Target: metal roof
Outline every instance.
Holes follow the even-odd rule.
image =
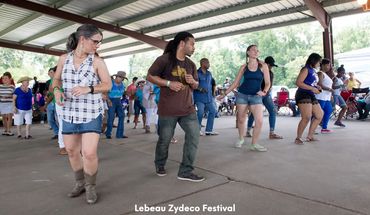
[[[186,31],[192,32],[197,41],[201,41],[266,29],[312,21],[316,19],[302,0],[195,0],[32,0],[31,2],[58,9],[62,11],[86,17],[105,23],[165,40],[171,39],[177,32]],[[10,5],[7,1],[0,0],[0,42],[41,48],[45,50],[64,51],[66,39],[70,33],[74,32],[80,24],[57,17]],[[99,50],[101,56],[106,58],[157,49],[155,47],[132,38],[114,32],[104,31],[104,40]],[[318,1],[331,17],[354,14],[363,12],[361,6],[355,0],[322,0]]]

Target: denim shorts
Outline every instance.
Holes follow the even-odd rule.
[[[62,134],[66,135],[73,134],[94,133],[101,134],[102,120],[102,114],[100,114],[97,118],[87,123],[73,123],[67,122],[63,120],[62,133]]]
[[[333,95],[334,100],[334,104],[335,104],[341,107],[342,108],[346,106],[346,102],[345,101],[341,95]]]
[[[257,95],[246,95],[242,93],[238,92],[236,99],[236,104],[241,104],[252,105],[263,104],[262,99],[264,97]]]

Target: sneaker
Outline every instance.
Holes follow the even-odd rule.
[[[53,140],[58,139],[58,135],[54,135],[51,139]]]
[[[342,127],[347,127],[340,121],[336,121],[334,124],[334,125]]]
[[[160,166],[156,168],[156,173],[157,175],[163,177],[161,176],[166,176],[167,174],[166,175],[166,171],[164,167],[165,166]]]
[[[44,124],[44,121],[40,121],[40,124]]]
[[[252,137],[252,135],[250,131],[247,131],[246,133],[246,137]]]
[[[215,131],[210,131],[212,132],[205,132],[205,135],[219,135],[219,133]]]
[[[180,180],[189,181],[196,182],[200,182],[205,180],[205,178],[201,176],[195,175],[197,174],[189,173],[188,175],[184,175],[180,176],[180,174],[177,178]]]
[[[204,136],[204,134],[201,130],[200,132],[200,136]]]
[[[258,144],[251,144],[250,149],[251,151],[266,152],[267,151],[267,147],[266,149],[265,147]]]
[[[243,140],[239,140],[234,144],[235,148],[241,148],[244,143],[244,138]]]
[[[332,133],[332,130],[328,129],[321,129],[321,133],[324,134]]]

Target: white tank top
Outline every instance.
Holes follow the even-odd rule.
[[[331,92],[326,90],[321,90],[323,91],[319,94],[316,94],[316,98],[319,100],[326,101],[330,101],[331,99]],[[325,72],[322,72],[323,76],[322,84],[324,87],[325,88],[332,88],[333,81],[332,80]]]

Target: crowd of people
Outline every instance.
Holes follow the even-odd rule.
[[[93,205],[98,199],[96,188],[96,181],[98,170],[98,159],[97,152],[100,135],[104,133],[107,139],[111,139],[116,118],[118,118],[115,139],[128,138],[125,134],[125,119],[127,111],[127,124],[131,122],[131,116],[134,115],[133,128],[137,129],[140,114],[145,133],[152,133],[153,124],[158,135],[158,140],[156,145],[154,165],[156,174],[163,177],[167,174],[166,165],[170,144],[178,141],[173,137],[178,123],[185,133],[183,155],[177,175],[178,180],[198,182],[206,179],[193,171],[200,136],[212,136],[220,134],[214,128],[214,121],[218,113],[217,103],[224,100],[229,93],[233,93],[235,97],[238,137],[234,144],[235,148],[241,148],[245,143],[245,137],[251,137],[250,151],[266,152],[267,148],[258,143],[262,128],[264,106],[269,114],[269,139],[284,139],[275,132],[276,122],[276,112],[271,90],[274,79],[273,67],[277,67],[274,57],[268,56],[263,61],[259,60],[260,54],[257,45],[250,45],[246,51],[246,61],[240,68],[233,81],[227,78],[223,84],[223,93],[216,91],[216,82],[210,70],[210,61],[206,58],[202,58],[199,63],[199,68],[189,57],[194,53],[195,37],[187,32],[180,32],[168,43],[164,53],[155,60],[148,70],[146,79],[134,76],[130,85],[126,86],[123,80],[128,80],[124,71],[119,71],[110,76],[103,59],[98,56],[97,51],[103,39],[103,33],[92,24],[84,24],[69,36],[67,44],[68,53],[60,56],[57,66],[49,69],[48,73],[50,79],[42,91],[36,78],[33,89],[29,88],[30,77],[22,77],[17,81],[20,85],[17,89],[10,73],[6,72],[2,75],[0,87],[0,110],[4,127],[2,135],[12,136],[12,119],[14,113],[14,123],[17,127],[17,138],[31,139],[30,127],[32,123],[33,109],[36,105],[41,113],[47,113],[47,120],[53,134],[51,139],[58,140],[61,155],[68,155],[70,164],[75,176],[75,185],[68,196],[76,197],[86,192],[86,202]],[[316,128],[321,125],[321,133],[331,133],[328,124],[336,104],[340,110],[334,125],[344,127],[342,120],[347,110],[346,100],[341,96],[341,91],[352,90],[360,87],[361,83],[355,78],[353,73],[349,73],[350,78],[346,79],[344,67],[339,67],[336,75],[329,59],[323,59],[319,54],[311,53],[296,80],[297,89],[294,104],[298,106],[301,118],[297,126],[295,143],[301,145],[307,142],[318,140],[315,136]],[[363,99],[357,101],[359,119],[366,119],[370,109],[370,96],[366,95]],[[309,124],[307,138],[302,138],[304,131]],[[202,122],[206,115],[207,122],[203,133]],[[21,126],[26,123],[25,135],[22,135]]]

